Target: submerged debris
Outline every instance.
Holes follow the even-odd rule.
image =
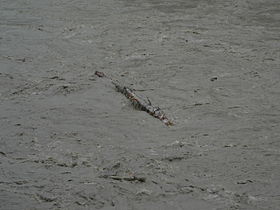
[[[118,81],[114,80],[107,76],[102,72],[96,71],[95,74],[96,75],[99,77],[105,78],[109,79],[116,88],[118,92],[120,92],[128,98],[132,103],[134,107],[138,109],[146,112],[152,116],[162,121],[165,125],[170,126],[175,124],[170,120],[167,117],[163,111],[158,107],[154,107],[149,99],[146,100],[135,94],[132,89],[129,88],[125,86],[120,85]]]

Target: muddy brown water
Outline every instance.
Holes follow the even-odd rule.
[[[200,210],[217,209],[242,209],[247,210],[280,209],[280,125],[280,41],[280,6],[278,0],[197,0],[103,0],[48,0],[1,0],[0,7],[0,209],[6,210],[21,209],[175,209]],[[113,85],[95,76],[94,71],[101,71],[127,85],[160,107],[176,124],[169,128],[146,113],[134,109],[123,95],[115,91]]]

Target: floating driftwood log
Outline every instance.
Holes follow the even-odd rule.
[[[123,180],[126,181],[132,181],[145,182],[146,180],[146,178],[145,177],[129,176],[123,176],[109,175],[106,175],[102,176],[99,177],[103,178],[109,178],[114,180],[123,181]]]
[[[128,98],[132,103],[132,104],[135,108],[146,112],[152,116],[162,121],[165,125],[169,126],[173,125],[173,122],[167,118],[164,112],[158,107],[154,107],[151,103],[149,99],[146,100],[135,94],[132,89],[129,88],[125,86],[120,85],[118,81],[111,78],[107,76],[102,72],[96,71],[95,73],[98,77],[105,78],[109,79],[114,86],[115,86],[118,92],[120,92]]]

